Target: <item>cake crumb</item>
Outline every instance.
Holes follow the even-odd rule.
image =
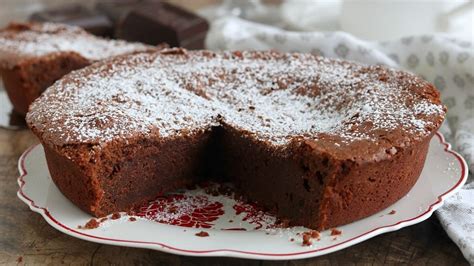
[[[303,246],[308,246],[312,245],[312,239],[317,239],[318,242],[320,239],[320,235],[319,231],[314,230],[310,230],[302,233],[303,242]]]
[[[319,231],[313,230],[309,232],[311,233],[310,234],[312,238],[320,238],[320,234]]]
[[[79,225],[78,228],[81,229],[94,229],[99,227],[100,226],[100,222],[93,218],[92,218],[83,226]]]
[[[230,223],[231,223],[234,221],[232,220],[227,221]]]
[[[392,210],[387,214],[392,215],[396,214],[396,211],[394,210]]]
[[[116,220],[120,218],[121,218],[121,217],[120,213],[116,212],[112,214],[111,218],[112,220]]]
[[[173,214],[177,214],[178,212],[179,211],[177,206],[171,206],[168,210],[169,213]]]
[[[227,196],[232,197],[234,194],[233,188],[227,185],[223,184],[219,184],[207,182],[204,182],[199,185],[204,188],[205,193],[212,196]]]
[[[342,234],[342,231],[335,228],[332,228],[331,230],[331,234],[329,235],[333,236],[337,236]]]
[[[291,238],[290,241],[293,242],[294,242],[294,238]]]
[[[23,259],[22,255],[21,257],[20,255],[17,259],[17,263],[22,263]]]
[[[135,217],[129,217],[129,221],[134,222],[137,220]]]
[[[312,243],[311,236],[308,234],[303,234],[303,238],[302,236],[303,240],[302,245],[304,246],[308,246],[312,245]]]
[[[204,231],[202,231],[200,232],[195,234],[196,236],[201,237],[208,237],[209,235],[210,234]]]
[[[277,221],[275,223],[276,226],[282,228],[288,228],[290,224],[290,221],[287,219],[277,219]]]

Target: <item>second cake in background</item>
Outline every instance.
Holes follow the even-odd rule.
[[[155,47],[137,43],[131,43],[124,41],[103,39],[92,35],[78,27],[49,23],[12,23],[4,29],[0,30],[0,73],[6,90],[15,111],[22,115],[26,114],[29,106],[44,90],[64,75],[74,70],[82,68],[97,61],[119,55],[155,49]]]

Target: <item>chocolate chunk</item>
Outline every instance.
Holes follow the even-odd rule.
[[[137,41],[155,45],[159,43],[165,42],[174,47],[183,47],[189,49],[202,49],[204,46],[204,42],[209,25],[206,20],[188,11],[168,3],[162,3],[160,7],[154,8],[146,7],[141,7],[133,9],[118,26],[117,37],[123,39],[130,41]]]
[[[82,27],[87,31],[95,35],[108,37],[112,35],[113,31],[113,25],[107,16],[94,10],[90,10],[83,6],[76,4],[58,7],[54,9],[49,9],[33,13],[30,17],[30,21],[62,23]]]
[[[342,233],[342,231],[335,228],[332,228],[331,231],[331,236],[335,236],[343,234]]]
[[[159,8],[161,0],[99,0],[96,5],[96,9],[102,13],[108,16],[109,19],[115,24],[121,21],[133,10],[140,7],[145,8]]]

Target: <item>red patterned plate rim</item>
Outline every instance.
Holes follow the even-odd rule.
[[[40,213],[49,224],[58,230],[69,235],[85,240],[98,243],[124,246],[155,249],[161,251],[180,255],[197,256],[219,256],[275,260],[299,259],[318,256],[337,251],[356,244],[380,234],[397,230],[423,221],[430,217],[435,210],[442,206],[444,200],[456,192],[467,180],[468,172],[467,164],[462,156],[451,149],[451,144],[447,142],[444,137],[440,132],[435,132],[440,143],[444,145],[444,152],[453,155],[457,160],[461,169],[459,179],[453,186],[437,197],[437,200],[429,205],[427,209],[420,214],[411,218],[401,220],[395,223],[374,228],[361,233],[351,238],[338,243],[320,248],[298,252],[286,253],[269,253],[255,252],[233,249],[219,249],[201,250],[183,249],[160,242],[142,241],[126,240],[122,239],[101,237],[85,233],[65,225],[59,221],[50,213],[46,207],[37,205],[23,190],[26,183],[24,179],[28,174],[25,165],[25,160],[28,156],[39,144],[34,145],[28,148],[20,157],[18,166],[20,174],[18,178],[19,189],[17,193],[18,197],[29,206],[32,211]]]

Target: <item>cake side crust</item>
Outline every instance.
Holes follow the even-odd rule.
[[[65,53],[56,53],[21,61],[12,68],[0,68],[0,72],[4,85],[6,91],[13,106],[15,111],[22,115],[26,115],[29,106],[35,99],[39,97],[44,90],[66,74],[74,70],[82,68],[92,63],[78,54],[73,52],[67,52]]]
[[[205,155],[209,150],[210,133],[204,132],[194,136],[184,136],[173,141],[151,140],[143,140],[134,144],[125,144],[111,148],[105,152],[118,157],[115,161],[102,154],[96,156],[103,159],[104,164],[87,156],[82,157],[83,163],[90,161],[95,163],[95,168],[88,168],[63,152],[45,147],[46,157],[53,181],[64,195],[83,210],[97,217],[120,211],[127,211],[164,193],[206,180],[210,175],[234,183],[240,195],[276,215],[279,220],[293,226],[303,226],[314,229],[322,230],[342,225],[364,218],[384,209],[405,196],[415,183],[421,173],[431,137],[379,161],[359,163],[338,160],[323,152],[298,148],[283,155],[267,147],[264,143],[230,133],[224,141],[217,143],[222,150],[212,155],[225,159],[207,161]],[[224,171],[210,173],[201,167],[210,165],[224,167]],[[80,149],[85,151],[92,148]]]
[[[337,226],[343,225],[372,215],[390,206],[406,195],[416,183],[424,166],[430,142],[432,136],[428,136],[423,140],[404,148],[393,149],[389,151],[386,158],[362,163],[358,163],[351,161],[339,161],[339,171],[335,176],[326,181],[326,186],[322,198],[322,202],[320,211],[321,221],[320,229],[328,229]]]

